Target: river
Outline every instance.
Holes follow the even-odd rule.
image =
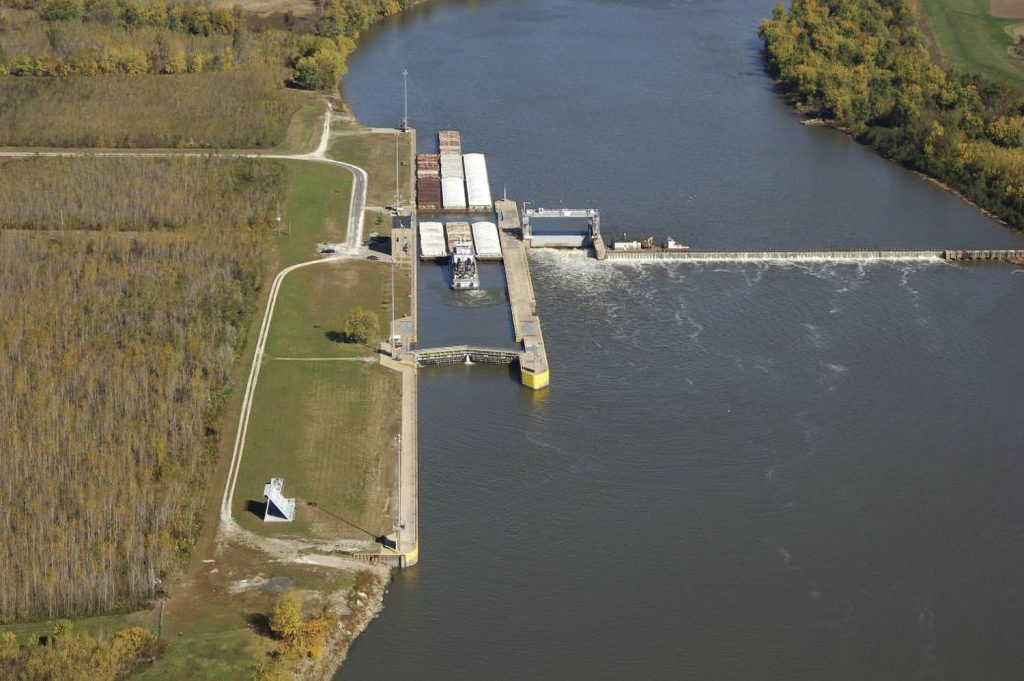
[[[531,259],[552,370],[552,388],[538,394],[522,389],[504,370],[476,367],[424,370],[420,377],[420,567],[396,575],[381,616],[356,643],[339,679],[844,679],[1018,679],[1024,664],[1024,465],[1020,341],[1024,336],[1024,277],[1010,267],[925,265],[619,266],[539,251]],[[955,197],[884,160],[835,131],[802,126],[762,71],[756,28],[771,3],[743,1],[485,0],[430,3],[370,31],[351,60],[344,91],[364,125],[394,125],[401,116],[401,70],[409,68],[410,117],[426,150],[436,128],[461,128],[465,150],[487,153],[494,191],[547,206],[599,207],[605,233],[669,234],[702,249],[1021,247],[1022,240]],[[421,268],[421,345],[512,342],[499,267],[483,270],[486,291],[470,299],[448,293],[438,270]]]

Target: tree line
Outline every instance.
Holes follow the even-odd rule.
[[[107,25],[118,25],[128,29],[140,28],[145,26],[166,28],[176,32],[207,36],[214,34],[230,35],[240,26],[243,13],[241,6],[237,5],[230,9],[219,7],[210,7],[200,3],[180,0],[152,0],[146,3],[135,0],[0,0],[0,5],[33,11],[43,20],[49,22],[67,22],[77,20],[92,21]]]
[[[949,184],[973,201],[1017,227],[1024,226],[1024,98],[1007,86],[954,68],[945,69],[932,63],[919,28],[919,17],[913,0],[793,0],[790,11],[778,3],[760,29],[768,68],[802,112],[821,117],[846,130],[891,159]]]
[[[154,633],[144,628],[134,627],[122,630],[105,639],[94,637],[86,633],[74,631],[73,623],[67,620],[58,620],[43,642],[20,643],[13,632],[5,632],[0,638],[0,677],[7,679],[25,681],[46,681],[80,679],[95,681],[114,681],[125,676],[142,663],[152,660],[162,652],[163,646]]]
[[[51,23],[31,21],[0,32],[0,75],[62,77],[74,75],[93,76],[113,74],[173,74],[228,70],[248,64],[267,64],[276,67],[283,66],[292,37],[281,31],[249,31],[240,27],[230,34],[197,35],[177,33],[165,28],[144,27],[132,30],[93,22],[69,22]]]
[[[23,22],[0,34],[0,76],[54,76],[122,74],[161,74],[227,70],[243,62],[239,46],[253,43],[243,9],[236,4],[232,9],[206,7],[196,2],[157,0],[142,4],[136,0],[0,0],[4,4],[34,11],[39,22]],[[289,86],[310,90],[334,90],[345,70],[345,62],[359,34],[377,19],[401,12],[408,2],[401,0],[326,0],[320,4],[314,33],[295,36],[279,31],[256,31],[265,38],[263,59],[290,68]],[[183,43],[175,34],[207,40]],[[14,39],[16,34],[35,34],[36,40]],[[76,37],[83,35],[92,37],[84,47]]]

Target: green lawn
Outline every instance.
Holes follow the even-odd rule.
[[[332,158],[354,164],[366,170],[369,179],[367,203],[370,206],[394,206],[395,196],[396,162],[396,135],[392,133],[379,133],[368,133],[349,134],[338,137],[329,147],[328,155]],[[398,135],[397,143],[398,167],[401,190],[406,203],[410,202],[412,191],[410,161],[412,135]]]
[[[101,638],[106,638],[124,629],[137,626],[157,630],[157,613],[155,609],[122,614],[93,616],[74,620],[74,630]],[[48,620],[36,622],[22,623],[0,626],[0,632],[12,632],[16,634],[20,643],[26,643],[37,640],[39,636],[48,634],[57,620]]]
[[[306,153],[314,151],[318,146],[322,131],[323,117],[326,110],[326,100],[317,94],[306,92],[290,91],[297,100],[301,102],[289,122],[282,142],[275,150],[284,153]]]
[[[261,371],[235,494],[234,514],[241,524],[251,530],[281,535],[310,535],[324,539],[367,539],[390,530],[392,522],[390,499],[395,488],[397,453],[394,437],[400,432],[401,374],[375,364],[358,361],[315,362],[267,360]],[[254,502],[261,503],[263,486],[272,477],[284,477],[286,494],[297,499],[296,522],[267,525],[249,510]]]
[[[389,263],[365,261],[348,261],[307,267],[290,273],[281,286],[266,350],[269,355],[280,357],[347,357],[372,355],[375,349],[360,345],[340,342],[332,338],[342,331],[344,318],[352,308],[359,306],[378,314],[380,334],[372,345],[387,337],[390,324],[390,289],[391,267]],[[396,268],[397,316],[409,314],[409,275]]]
[[[992,18],[988,11],[988,0],[920,0],[930,28],[948,61],[969,71],[983,74],[1019,87],[1024,87],[1024,60],[1010,55],[1009,50],[1013,41],[1006,27],[1024,23],[1024,20]]]
[[[341,242],[346,238],[348,217],[353,181],[352,174],[346,169],[326,164],[303,161],[283,161],[288,171],[287,206],[274,238],[280,268],[317,257],[316,245],[320,242]]]

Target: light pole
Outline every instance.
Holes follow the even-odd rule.
[[[396,170],[395,179],[395,206],[396,212],[400,211],[402,199],[400,185],[400,154],[399,133],[396,131],[395,143],[396,141],[395,152],[395,166]]]
[[[408,103],[407,79],[408,73],[407,69],[403,69],[402,76],[403,74],[403,84],[404,106],[404,114],[402,124],[402,131],[409,131]]]

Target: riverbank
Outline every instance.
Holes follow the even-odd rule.
[[[915,175],[921,179],[953,195],[985,216],[1010,229],[1019,230],[1019,229],[991,211],[983,207],[960,190],[953,186],[912,167],[907,166],[890,157],[883,155],[886,160]],[[804,126],[826,128],[845,134],[859,143],[863,143],[852,129],[841,125],[834,121],[813,116],[801,121]],[[776,80],[776,85],[784,95],[785,94],[780,83]],[[790,96],[786,95],[791,104],[795,103],[796,99]]]
[[[384,599],[390,579],[390,571],[381,567],[376,572],[377,578],[368,592],[358,591],[351,593],[346,603],[335,603],[334,610],[338,619],[324,646],[324,653],[318,659],[302,661],[298,667],[293,670],[293,676],[299,681],[328,681],[336,675],[345,661],[354,642],[382,612]]]
[[[788,11],[778,6],[758,30],[765,46],[765,66],[801,112],[811,113],[849,132],[887,158],[948,185],[1013,228],[1024,227],[1024,121],[1013,108],[1014,90],[982,76],[935,68],[917,25],[919,16],[915,0],[896,0],[894,9],[876,0],[859,0],[828,16],[815,13],[802,4]],[[877,60],[866,55],[864,45],[874,42],[885,46]],[[834,52],[819,46],[836,38],[845,48]],[[866,71],[856,64],[872,63]],[[894,80],[884,74],[898,74]]]

